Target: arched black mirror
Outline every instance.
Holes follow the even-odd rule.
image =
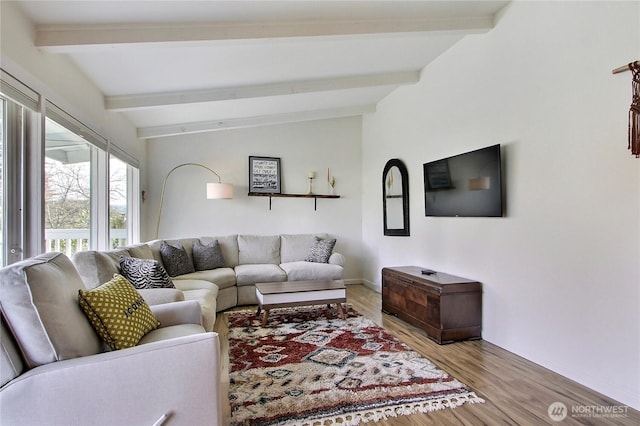
[[[398,159],[391,159],[386,164],[383,171],[382,182],[384,235],[391,236],[410,236],[409,215],[409,193],[408,172],[406,167],[402,161]]]

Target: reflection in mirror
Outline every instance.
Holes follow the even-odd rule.
[[[398,159],[392,159],[386,163],[383,173],[383,209],[384,235],[393,236],[409,236],[409,203],[408,180],[408,172],[403,162]]]
[[[404,225],[403,218],[402,191],[402,178],[398,167],[394,166],[389,169],[386,175],[386,203],[387,225],[387,229],[403,229]]]

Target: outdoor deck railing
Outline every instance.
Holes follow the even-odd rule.
[[[78,251],[89,250],[90,229],[45,229],[45,249],[47,252],[56,251],[64,253],[70,257]],[[122,246],[127,244],[127,229],[110,229],[111,247],[115,247]]]

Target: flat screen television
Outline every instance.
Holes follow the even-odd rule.
[[[501,146],[499,144],[423,164],[425,199],[425,216],[456,217],[503,217],[501,159]]]

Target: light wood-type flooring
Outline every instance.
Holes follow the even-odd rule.
[[[612,424],[621,425],[640,425],[640,413],[588,388],[492,344],[482,340],[459,342],[447,345],[439,345],[429,339],[423,331],[381,311],[381,295],[362,285],[349,285],[347,289],[347,302],[362,314],[372,320],[454,377],[466,384],[486,401],[482,404],[466,404],[458,408],[408,416],[401,416],[376,423],[377,426],[434,425],[564,425],[579,424],[602,425]],[[221,312],[216,321],[216,331],[221,334],[223,396],[228,394],[228,352],[227,325]],[[568,416],[560,422],[553,421],[548,414],[549,405],[555,402],[561,402],[567,407]],[[627,411],[619,417],[609,418],[600,415],[587,414],[589,410],[601,408],[612,410]],[[223,399],[223,420],[228,425],[229,413],[228,400]],[[572,414],[572,410],[579,410],[583,414]],[[251,307],[240,307],[236,309],[247,309]]]

